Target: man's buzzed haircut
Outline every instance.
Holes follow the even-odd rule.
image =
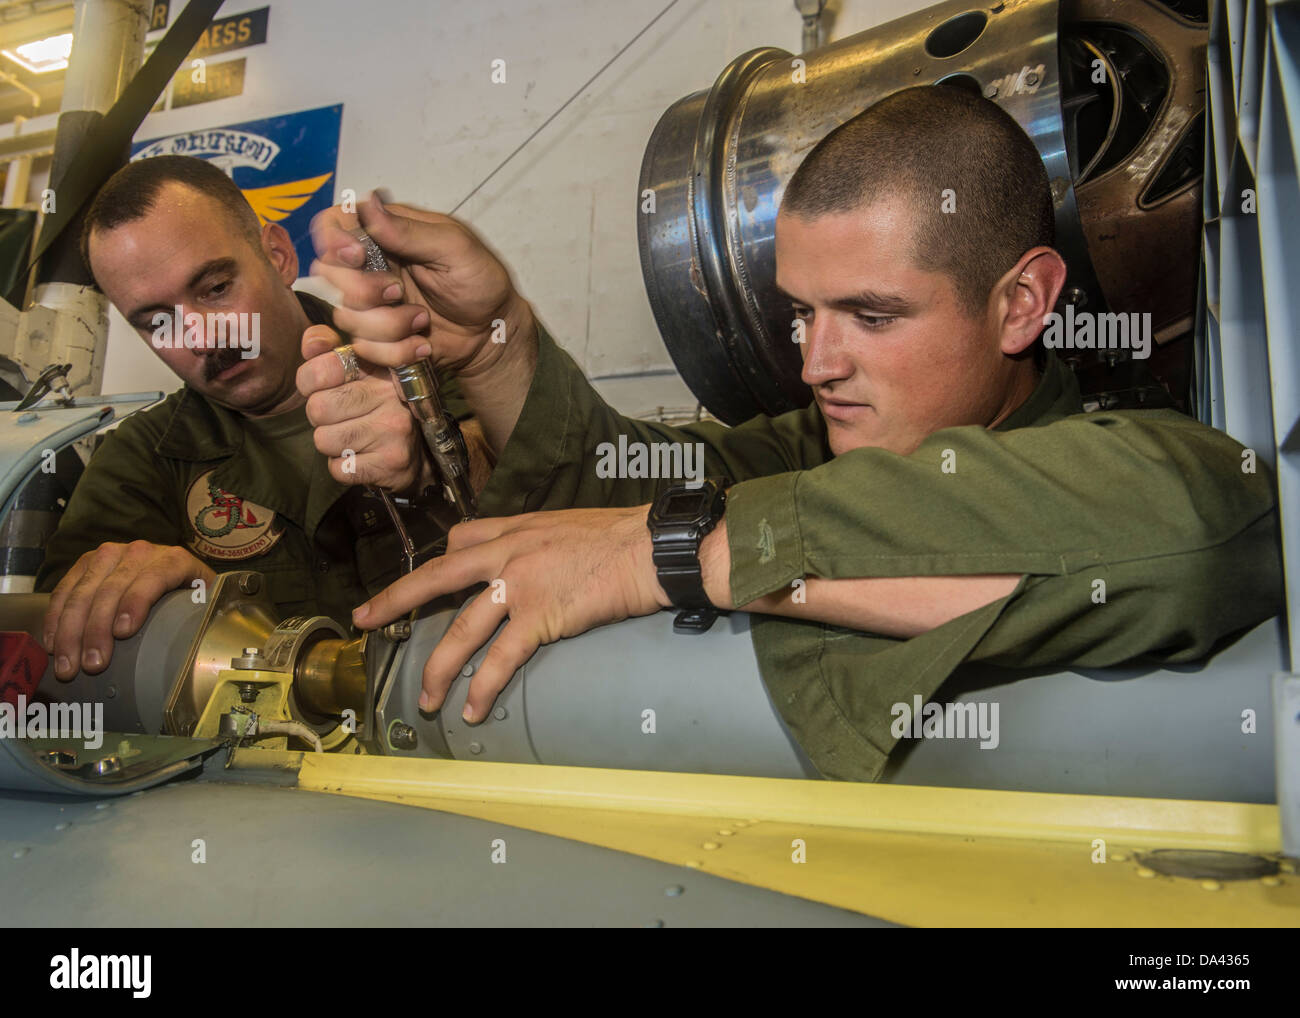
[[[916,86],[890,95],[831,132],[815,146],[790,180],[782,200],[782,210],[803,219],[857,211],[885,198],[902,197],[912,210],[914,225],[912,260],[919,268],[947,273],[968,316],[983,315],[992,286],[1031,248],[1054,245],[1054,212],[1048,176],[1037,149],[1015,120],[994,102],[960,88],[948,86]],[[955,212],[944,213],[945,190],[951,189]]]
[[[180,183],[206,195],[221,205],[228,215],[232,226],[244,234],[256,250],[261,250],[261,226],[256,215],[238,187],[229,176],[210,161],[188,156],[162,155],[131,162],[116,172],[100,189],[87,211],[80,240],[81,253],[86,266],[90,270],[89,239],[94,230],[108,230],[142,218],[152,210],[163,187],[170,182]]]

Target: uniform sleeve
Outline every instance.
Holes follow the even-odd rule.
[[[711,421],[678,427],[626,418],[606,404],[573,361],[539,324],[539,358],[524,408],[480,501],[480,510],[489,516],[572,507],[627,506],[647,503],[672,482],[661,467],[670,462],[678,481],[684,476],[728,477],[731,481],[800,469],[826,459],[825,436],[814,410],[794,412],[774,418],[760,417],[733,429]]]
[[[910,456],[874,449],[852,450],[816,468],[743,482],[731,490],[727,511],[732,596],[739,605],[789,585],[797,577],[847,578],[1010,573],[1025,577],[994,626],[978,627],[985,644],[977,657],[1024,666],[1065,662],[1099,666],[1154,652],[1168,660],[1191,660],[1211,651],[1222,637],[1275,615],[1281,606],[1281,576],[1272,480],[1266,473],[1244,473],[1241,447],[1225,435],[1170,411],[1075,415],[1046,425],[998,432],[970,426],[933,434]]]
[[[439,393],[443,406],[447,413],[458,421],[462,421],[472,416],[472,411],[467,402],[462,395],[458,381],[454,374],[440,370],[435,372]]]
[[[34,587],[39,592],[51,591],[80,556],[104,543],[143,540],[167,546],[183,545],[184,537],[177,522],[182,516],[176,479],[169,475],[154,452],[154,440],[148,429],[129,418],[106,435],[87,466],[72,495],[49,544]]]

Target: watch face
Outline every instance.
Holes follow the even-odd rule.
[[[668,498],[664,507],[663,515],[667,520],[693,519],[700,514],[711,494],[704,491],[674,493]]]

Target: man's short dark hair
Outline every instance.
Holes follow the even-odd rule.
[[[803,219],[855,211],[888,197],[905,199],[914,214],[912,261],[921,268],[948,274],[968,315],[982,314],[993,286],[1031,247],[1054,245],[1054,210],[1047,173],[1036,147],[1013,118],[992,101],[960,88],[940,85],[910,87],[882,99],[823,138],[801,164],[784,191],[782,210]],[[945,190],[951,189],[955,212],[943,212]]]
[[[238,187],[229,176],[210,161],[188,156],[162,155],[132,162],[121,168],[102,187],[87,210],[80,240],[81,255],[90,270],[89,239],[94,230],[108,230],[143,217],[151,211],[163,187],[170,182],[180,183],[206,195],[221,205],[228,215],[232,226],[246,236],[256,249],[260,250],[261,225],[256,215]]]

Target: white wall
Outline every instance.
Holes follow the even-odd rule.
[[[666,5],[666,0],[370,0],[270,0],[268,43],[215,58],[248,57],[244,95],[149,116],[137,136],[146,138],[344,103],[336,192],[385,185],[397,200],[448,210]],[[759,45],[776,45],[796,53],[800,47],[801,21],[791,0],[682,0],[459,212],[499,251],[515,273],[516,282],[560,340],[593,377],[661,372],[634,382],[601,386],[624,412],[694,403],[660,340],[644,291],[636,245],[637,179],[646,141],[661,112],[685,94],[708,87],[731,58]],[[174,388],[177,381],[115,313],[105,372],[106,393]],[[832,41],[930,5],[926,0],[840,0]],[[262,6],[258,0],[227,0],[222,17]],[[506,60],[506,84],[491,83],[491,60]]]

